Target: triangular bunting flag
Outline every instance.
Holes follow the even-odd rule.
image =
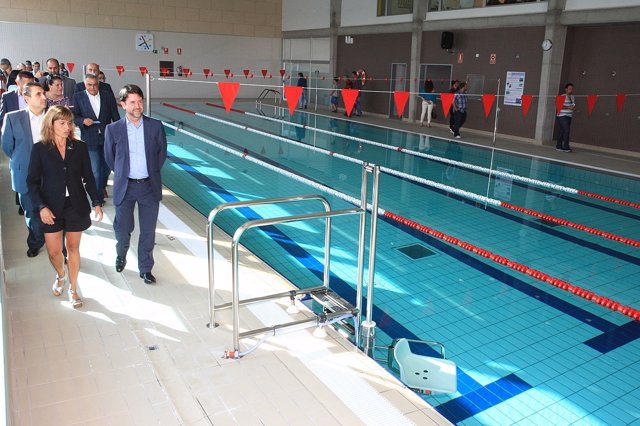
[[[209,78],[207,77],[211,74],[211,70],[208,68],[204,68],[203,71],[205,78]]]
[[[588,115],[591,115],[598,97],[598,95],[589,95],[587,96],[588,110]]]
[[[402,118],[406,104],[407,101],[409,97],[409,92],[405,91],[395,91],[393,92],[394,96],[394,100],[395,102],[398,115],[399,118]]]
[[[191,75],[191,71],[190,68],[183,68],[183,74],[185,78],[187,78]]]
[[[564,95],[560,95],[556,96],[556,115],[560,115],[559,114],[562,109],[566,96]]]
[[[622,111],[625,100],[626,95],[624,94],[617,94],[616,99],[616,106],[617,112],[621,112]]]
[[[139,69],[142,76],[144,76],[148,71],[147,67],[143,66],[139,66]]]
[[[261,72],[263,76],[263,78],[267,78],[266,77],[268,70],[266,69],[262,69]]]
[[[160,69],[161,75],[163,76],[167,76],[169,72],[169,69],[164,67]]]
[[[286,71],[284,69],[280,69],[279,72],[282,78],[283,77],[284,77]]]
[[[442,102],[442,106],[445,118],[448,117],[449,112],[452,104],[453,103],[454,95],[453,93],[441,93],[440,95]]]
[[[240,84],[236,82],[218,82],[218,87],[221,94],[226,111],[230,113],[232,106],[240,87]]]
[[[483,94],[482,97],[485,115],[485,119],[488,118],[489,114],[491,111],[493,104],[495,100],[496,96],[495,94]]]
[[[72,73],[75,66],[75,63],[66,63],[67,68],[70,74]]]
[[[244,69],[243,72],[245,76],[245,78],[248,78],[250,71],[249,69]]]
[[[533,95],[522,95],[521,99],[522,105],[522,111],[523,117],[526,117],[533,98]]]
[[[124,66],[120,65],[116,65],[116,69],[119,76],[124,72]]]
[[[289,109],[290,115],[293,115],[296,107],[298,103],[300,97],[302,93],[303,87],[299,86],[292,86],[284,85],[284,94],[286,98]]]
[[[355,89],[343,89],[341,92],[347,115],[350,117],[351,113],[356,101],[359,94],[359,90]]]
[[[228,78],[229,78],[230,73],[230,69],[226,69],[225,68],[224,73],[227,79]]]

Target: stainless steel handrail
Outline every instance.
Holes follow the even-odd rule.
[[[206,327],[213,328],[219,326],[215,321],[215,300],[214,265],[213,236],[214,222],[217,215],[224,210],[268,204],[276,204],[310,200],[321,200],[326,213],[330,210],[330,205],[326,198],[320,195],[300,195],[289,197],[279,197],[266,199],[254,200],[231,202],[222,204],[212,209],[209,215],[206,229],[207,235],[207,252],[209,267],[209,298],[210,320]],[[325,245],[325,259],[329,260],[329,246]],[[325,273],[323,280],[324,285],[328,286],[328,273]],[[327,234],[330,227],[328,222],[325,234],[325,242],[330,238]]]
[[[239,242],[245,231],[253,228],[298,221],[324,218],[328,232],[324,235],[330,235],[330,218],[332,217],[356,214],[364,214],[365,210],[358,208],[332,211],[327,211],[323,213],[314,213],[266,219],[259,219],[246,222],[239,227],[234,234],[231,247],[232,275],[232,301],[233,331],[233,343],[235,352],[239,352],[240,318],[239,310],[240,302],[239,296],[238,263],[238,252]],[[325,258],[324,276],[328,277],[328,258]],[[325,239],[326,249],[330,244],[330,239]]]
[[[275,94],[274,95],[274,103],[280,104],[282,100],[282,96],[280,92],[274,89],[270,89],[266,88],[261,93],[256,100],[256,105],[261,104],[262,100],[263,100],[271,93]]]

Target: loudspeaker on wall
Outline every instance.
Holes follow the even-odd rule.
[[[441,48],[444,49],[449,50],[453,48],[454,33],[450,32],[442,32],[441,39]]]

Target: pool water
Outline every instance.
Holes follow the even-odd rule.
[[[232,113],[203,103],[172,103],[177,106],[232,123],[271,133],[274,139],[156,103],[152,115],[200,136],[195,138],[167,127],[170,157],[163,170],[164,183],[205,216],[221,202],[320,193],[309,181],[320,183],[356,199],[360,199],[361,165],[292,144],[287,139],[402,172],[403,177],[381,173],[379,195],[382,209],[630,307],[640,309],[640,248],[466,197],[460,190],[502,201],[621,236],[632,242],[640,239],[640,209],[524,183],[402,152],[401,148],[638,203],[640,199],[640,178],[598,171],[432,137],[303,113],[273,121],[257,116],[254,104],[236,104]],[[640,322],[470,251],[384,216],[378,223],[374,310],[379,345],[399,337],[441,341],[458,367],[458,393],[423,397],[454,424],[627,424],[640,423]],[[242,244],[295,284],[304,287],[322,284],[323,226],[322,220],[276,226],[247,233]],[[330,286],[350,301],[355,301],[358,218],[342,217],[333,220]],[[318,211],[319,206],[304,203],[244,209],[221,214],[219,225],[229,233],[248,218],[269,217]],[[228,153],[200,139],[224,145],[302,178],[296,179]],[[354,207],[341,197],[323,193],[335,209]],[[414,176],[447,186],[436,187],[414,180]],[[346,138],[315,131],[315,127],[352,137]],[[390,146],[389,150],[366,141]],[[269,116],[280,116],[272,111],[263,111]]]

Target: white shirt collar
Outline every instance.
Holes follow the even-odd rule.
[[[42,119],[44,116],[45,112],[43,109],[43,112],[38,116],[37,116],[34,114],[32,112],[28,107],[27,110],[29,115],[30,121],[33,121],[35,119]]]

